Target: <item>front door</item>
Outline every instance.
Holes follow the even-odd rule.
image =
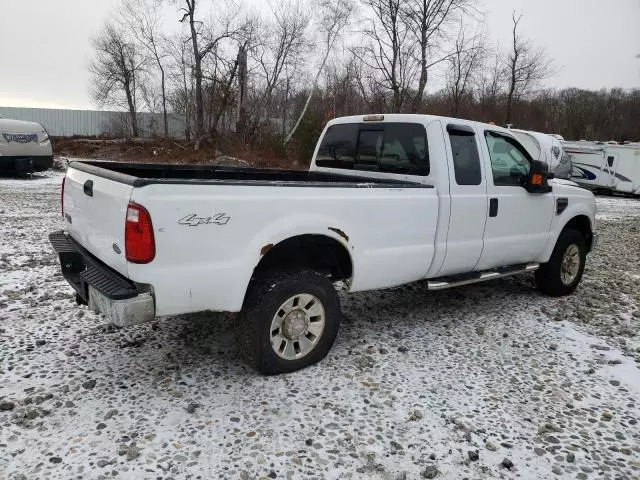
[[[489,212],[484,235],[484,247],[478,266],[479,270],[528,262],[537,261],[550,240],[550,227],[554,212],[554,193],[533,194],[526,191],[522,186],[529,174],[531,166],[531,159],[528,153],[516,139],[504,133],[486,130],[481,147],[486,159],[485,165],[491,167],[487,177],[487,192],[489,200]]]

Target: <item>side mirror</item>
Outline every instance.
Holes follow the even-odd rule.
[[[548,180],[554,177],[553,173],[549,173],[547,166],[544,162],[533,160],[531,165],[531,169],[526,181],[524,188],[530,193],[548,193],[552,191],[552,187],[548,184]]]

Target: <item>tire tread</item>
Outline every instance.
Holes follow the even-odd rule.
[[[313,270],[305,269],[294,271],[288,270],[267,272],[252,281],[248,290],[240,317],[236,323],[236,340],[238,351],[248,365],[267,375],[271,375],[293,371],[303,368],[324,358],[335,340],[341,319],[340,304],[338,295],[330,281],[323,275]],[[320,352],[312,351],[308,357],[295,361],[304,363],[300,366],[294,366],[293,362],[288,366],[283,367],[278,361],[273,361],[270,351],[265,352],[265,348],[272,349],[269,344],[266,348],[261,339],[261,330],[265,328],[264,323],[270,321],[271,312],[265,311],[265,304],[269,304],[267,299],[279,290],[310,283],[321,288],[332,305],[325,305],[325,310],[333,306],[333,312],[327,312],[327,317],[331,313],[336,317],[331,321],[327,318],[326,333],[329,337],[327,342],[323,345],[317,344],[316,349],[321,348]]]
[[[584,271],[586,256],[586,242],[581,233],[576,230],[570,229],[565,229],[561,233],[557,241],[549,261],[541,266],[535,273],[536,287],[544,294],[557,297],[571,294],[577,287],[581,280]],[[573,243],[576,244],[580,250],[581,264],[578,274],[572,285],[564,285],[560,277],[560,271],[562,258],[568,246]]]

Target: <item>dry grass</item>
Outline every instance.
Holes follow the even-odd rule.
[[[195,151],[193,144],[182,140],[165,139],[159,138],[140,141],[128,140],[116,142],[112,139],[90,139],[57,137],[52,139],[54,155],[58,157],[72,157],[109,160],[136,163],[191,164],[213,165],[227,162],[229,156],[240,159],[255,167],[268,168],[306,169],[309,164],[277,154],[271,150],[261,151],[253,150],[242,145],[238,145],[231,139],[222,139],[215,145],[206,145]]]

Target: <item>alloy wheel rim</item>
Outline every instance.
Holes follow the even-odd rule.
[[[281,305],[272,319],[270,331],[270,340],[273,351],[281,358],[288,360],[295,360],[305,357],[315,348],[324,331],[326,323],[326,315],[325,310],[320,300],[312,294],[301,293],[292,296]]]
[[[574,282],[578,274],[580,267],[580,263],[581,261],[579,248],[574,244],[570,244],[567,248],[563,256],[561,264],[561,279],[564,285],[569,285]]]

